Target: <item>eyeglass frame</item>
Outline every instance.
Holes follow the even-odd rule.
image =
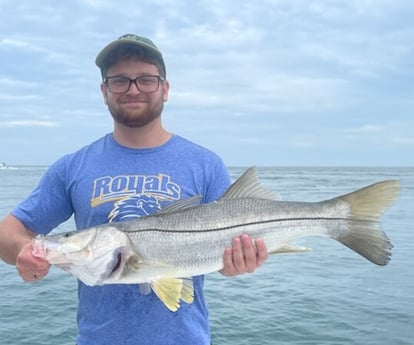
[[[150,94],[153,93],[157,92],[159,89],[160,83],[164,82],[166,80],[160,75],[143,75],[138,77],[134,79],[124,76],[118,76],[114,75],[116,76],[103,77],[103,82],[107,87],[110,92],[114,94],[122,94],[126,93],[130,90],[132,83],[134,83],[137,89],[142,93]],[[113,92],[110,87],[107,81],[114,78],[124,78],[124,79],[129,81],[129,83],[128,87],[125,91],[121,92]],[[157,86],[155,90],[150,92],[144,91],[141,90],[137,82],[141,79],[147,78],[149,77],[156,77],[157,79]]]

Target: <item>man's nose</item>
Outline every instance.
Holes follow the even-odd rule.
[[[127,92],[127,93],[132,94],[141,93],[141,91],[139,89],[137,85],[137,81],[135,80],[130,82],[130,86]]]

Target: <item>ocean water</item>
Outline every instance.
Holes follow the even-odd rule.
[[[313,248],[313,252],[273,256],[255,273],[228,279],[215,272],[206,277],[206,294],[210,312],[213,344],[218,344],[351,345],[414,345],[414,209],[414,168],[258,168],[258,174],[263,184],[280,195],[283,200],[314,201],[330,198],[383,179],[399,179],[402,185],[401,197],[382,217],[383,227],[394,244],[392,260],[386,267],[378,267],[332,240],[323,238],[307,238],[297,243]],[[76,324],[76,279],[55,267],[44,281],[32,284],[23,283],[18,276],[14,267],[0,262],[0,344],[71,345],[75,344]],[[43,167],[20,167],[16,169],[0,169],[0,218],[4,217],[23,198],[31,191],[45,170]],[[235,178],[245,169],[241,168],[231,168],[231,177]],[[70,221],[62,226],[62,230],[72,230],[74,224]]]

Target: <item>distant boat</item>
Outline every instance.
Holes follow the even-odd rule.
[[[7,169],[8,168],[7,164],[3,162],[4,163],[0,163],[0,169]]]

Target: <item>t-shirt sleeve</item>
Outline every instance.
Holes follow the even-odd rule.
[[[41,179],[38,185],[29,196],[18,205],[11,213],[23,223],[26,227],[39,234],[46,234],[63,222],[70,218],[73,212],[71,201],[67,187],[65,161],[63,158],[50,167]]]
[[[211,173],[209,177],[209,182],[207,185],[204,201],[206,203],[215,201],[219,199],[229,187],[231,182],[230,178],[229,173],[224,163],[221,159],[217,159],[217,161],[213,169],[211,169]]]

